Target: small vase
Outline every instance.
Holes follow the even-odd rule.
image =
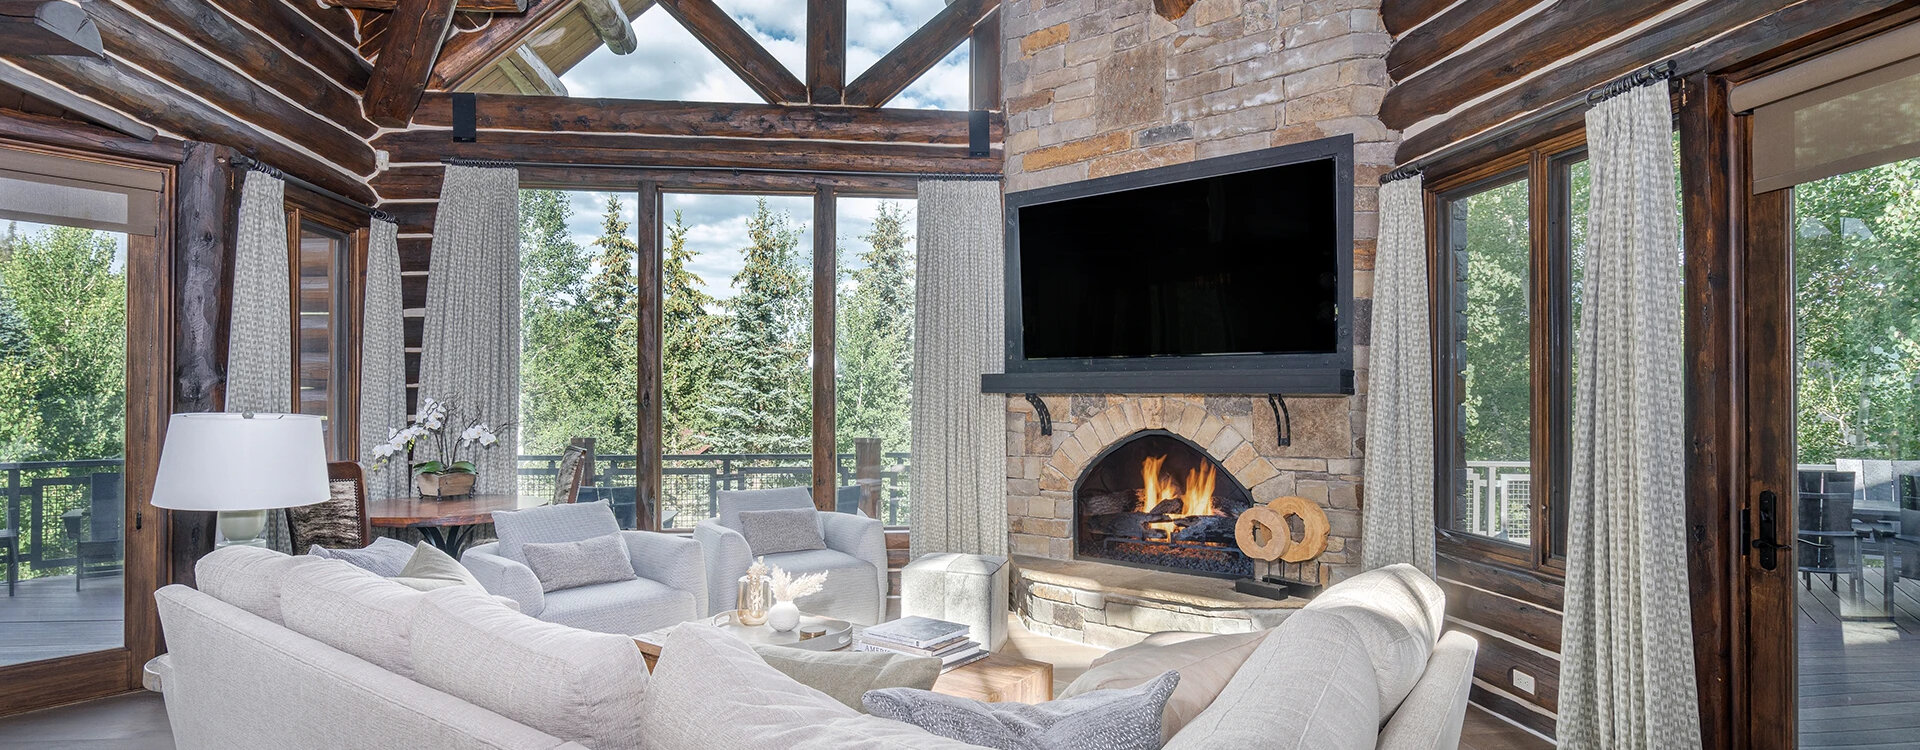
[[[798,626],[800,619],[800,613],[796,605],[791,601],[783,601],[776,602],[767,614],[767,624],[775,630],[781,632],[789,632]]]
[[[773,600],[770,583],[764,576],[740,576],[736,607],[736,616],[739,623],[745,626],[757,626],[766,622]]]

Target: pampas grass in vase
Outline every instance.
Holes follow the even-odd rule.
[[[779,632],[789,632],[799,625],[800,612],[794,600],[817,593],[823,589],[827,571],[795,576],[777,566],[772,566],[769,578],[776,603],[767,613],[767,624]]]

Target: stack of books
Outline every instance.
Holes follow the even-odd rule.
[[[944,672],[983,659],[989,654],[979,643],[969,639],[970,631],[966,625],[923,617],[912,616],[866,628],[854,637],[853,649],[858,651],[891,652],[915,656],[941,658]]]

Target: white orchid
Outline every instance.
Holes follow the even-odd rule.
[[[453,402],[423,396],[417,413],[412,422],[402,428],[389,430],[388,441],[371,449],[378,460],[376,470],[383,468],[393,456],[405,454],[410,458],[420,440],[432,439],[439,459],[414,462],[411,468],[422,473],[474,472],[475,467],[471,461],[459,460],[459,448],[477,442],[481,448],[489,448],[501,442],[494,428],[480,418],[464,419]]]

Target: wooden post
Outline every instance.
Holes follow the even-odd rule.
[[[871,518],[880,518],[880,501],[882,492],[881,479],[881,466],[883,461],[882,444],[880,438],[868,437],[853,438],[856,480],[861,488],[860,510]]]
[[[640,296],[638,308],[638,350],[637,384],[638,413],[636,457],[636,525],[643,529],[658,529],[663,487],[662,474],[662,416],[660,412],[663,332],[661,307],[663,300],[661,198],[658,183],[645,180],[638,185],[636,205],[637,247],[637,286]]]
[[[812,493],[816,509],[834,511],[837,486],[837,457],[835,447],[835,357],[837,252],[836,201],[834,188],[822,186],[815,189],[813,237],[813,378]]]
[[[231,230],[235,223],[237,204],[233,199],[234,174],[227,163],[234,152],[225,146],[191,141],[184,146],[185,156],[176,176],[173,264],[177,315],[174,324],[174,410],[181,413],[218,411],[223,407],[227,331],[225,325],[231,285]],[[214,512],[171,511],[169,525],[170,582],[194,585],[194,562],[213,549]]]
[[[846,0],[809,0],[807,8],[807,83],[810,103],[834,105],[841,104],[845,82],[846,25]]]
[[[582,481],[587,484],[598,485],[596,466],[597,454],[596,449],[597,439],[592,437],[576,437],[570,441],[572,445],[583,448],[584,452],[581,470]]]

